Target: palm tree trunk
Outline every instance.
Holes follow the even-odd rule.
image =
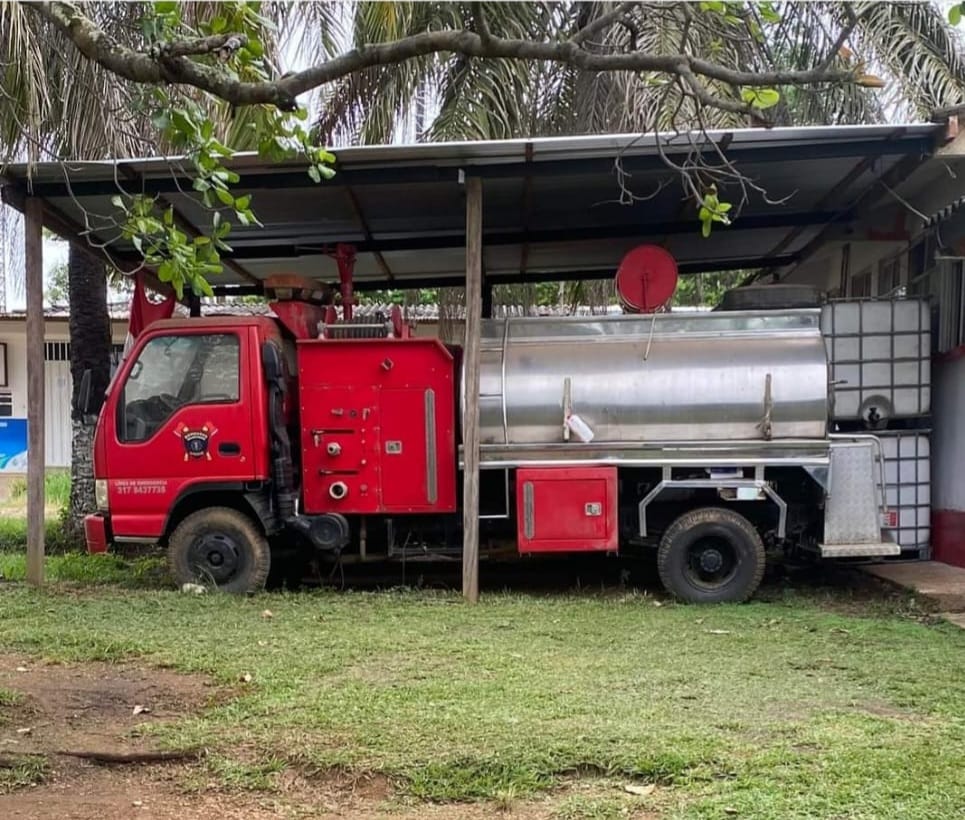
[[[92,443],[96,417],[101,408],[110,377],[111,329],[107,301],[107,281],[105,265],[82,248],[72,243],[69,250],[68,272],[70,355],[71,374],[73,383],[72,408],[73,443],[72,448],[70,505],[65,524],[70,540],[83,538],[83,517],[96,509],[94,483]],[[83,376],[86,370],[90,371],[90,398],[87,407],[82,406],[85,399],[80,395]]]

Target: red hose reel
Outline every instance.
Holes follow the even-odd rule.
[[[673,296],[678,278],[678,270],[676,260],[666,249],[656,245],[641,245],[634,248],[624,256],[617,271],[615,282],[617,293],[626,311],[636,313],[653,313],[667,306]]]

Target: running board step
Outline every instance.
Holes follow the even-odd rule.
[[[818,544],[822,558],[880,557],[889,556],[896,556],[901,554],[901,546],[893,542],[882,542],[878,543],[846,544]]]

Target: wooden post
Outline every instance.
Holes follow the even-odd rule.
[[[45,330],[43,298],[42,201],[30,196],[26,201],[24,213],[26,316],[26,330],[28,457],[27,508],[27,555],[26,576],[29,583],[38,587],[44,584],[45,472],[45,449],[44,342]]]
[[[480,337],[482,305],[482,180],[477,177],[467,177],[466,182],[466,250],[465,335],[463,357],[465,395],[463,405],[463,460],[464,464],[463,523],[463,596],[469,603],[476,603],[479,596],[479,454],[480,443],[478,398],[480,385]]]

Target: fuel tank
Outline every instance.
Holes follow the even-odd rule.
[[[483,321],[479,406],[482,444],[524,444],[563,443],[566,416],[576,416],[570,440],[586,440],[587,427],[594,443],[690,442],[825,438],[829,413],[829,385],[827,353],[820,329],[820,311],[812,308],[780,311],[681,313],[605,317],[527,318],[515,317]]]

